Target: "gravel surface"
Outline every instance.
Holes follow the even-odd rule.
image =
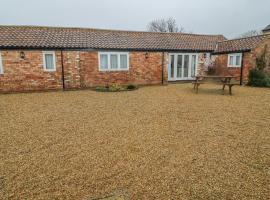
[[[270,199],[270,90],[244,87],[234,87],[235,96],[223,95],[216,85],[202,85],[198,95],[193,93],[191,84],[176,84],[167,86],[144,87],[132,92],[110,93],[102,93],[88,90],[80,91],[18,94],[0,95],[0,199],[81,199],[85,200],[105,198],[117,194],[116,199],[205,199],[209,200],[236,199]]]

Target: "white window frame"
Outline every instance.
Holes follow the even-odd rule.
[[[2,59],[1,50],[0,52],[0,74],[4,74],[3,64]]]
[[[242,53],[234,53],[232,54],[228,54],[228,67],[237,68],[241,67],[242,61]],[[240,56],[240,61],[239,65],[236,65],[236,57],[239,56]],[[233,65],[230,64],[230,57],[233,57]]]
[[[43,51],[43,67],[44,71],[51,72],[55,72],[56,70],[56,65],[55,52],[53,51]],[[53,69],[47,69],[46,66],[46,62],[45,55],[47,55],[48,54],[53,55]]]
[[[103,72],[106,71],[129,71],[129,52],[99,52],[98,55],[99,67],[99,71]],[[110,59],[111,55],[117,55],[118,63],[117,69],[113,69],[111,68],[111,64]],[[107,55],[108,63],[108,69],[102,69],[101,66],[101,55]],[[125,68],[120,68],[120,55],[126,55],[127,57],[127,68],[123,69]]]
[[[199,59],[199,54],[197,53],[169,53],[168,73],[168,81],[172,81],[189,80],[195,80],[195,76],[194,78],[191,73],[192,69],[192,56],[196,56],[195,75],[196,77],[198,73]],[[184,71],[184,59],[182,59],[182,77],[177,77],[177,72],[176,74],[177,68],[177,60],[178,59],[174,59],[174,77],[171,77],[171,66],[170,68],[171,62],[171,57],[173,54],[175,58],[176,58],[180,55],[184,56],[183,57],[187,55],[189,56],[188,76],[189,77],[183,77]]]

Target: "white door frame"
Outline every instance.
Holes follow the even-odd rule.
[[[195,78],[196,77],[191,77],[192,59],[192,55],[194,55],[196,56],[195,71],[195,76],[197,75],[198,61],[199,54],[197,53],[169,53],[169,57],[168,72],[168,81],[188,80],[194,80]],[[182,77],[177,77],[177,64],[178,56],[181,55],[182,55]],[[183,77],[184,71],[184,59],[185,55],[188,55],[189,57],[188,75],[188,77]],[[174,77],[171,77],[171,56],[174,55]]]

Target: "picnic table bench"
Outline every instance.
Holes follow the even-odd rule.
[[[223,94],[224,96],[225,92],[225,87],[227,86],[229,89],[229,94],[232,95],[232,87],[235,85],[239,85],[235,83],[232,83],[232,79],[237,77],[233,76],[197,76],[194,78],[196,78],[194,82],[191,83],[195,86],[194,87],[193,89],[197,92],[195,93],[198,93],[199,86],[202,84],[205,84],[206,81],[204,80],[209,79],[218,79],[220,82],[222,86]]]

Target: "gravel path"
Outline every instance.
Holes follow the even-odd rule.
[[[113,194],[122,194],[129,199],[205,199],[209,200],[236,199],[268,199],[270,194],[270,90],[244,87],[234,87],[234,96],[220,95],[221,91],[216,90],[220,86],[210,85],[202,86],[198,95],[192,93],[192,84],[177,84],[177,85],[145,87],[132,92],[110,93],[100,93],[92,91],[80,91],[20,94],[0,95],[0,199],[79,199],[88,200],[109,197]]]

